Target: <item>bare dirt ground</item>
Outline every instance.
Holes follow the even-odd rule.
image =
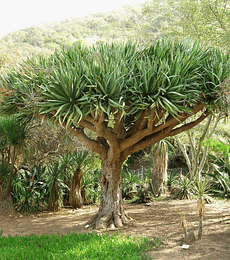
[[[182,236],[183,232],[180,226],[180,215],[184,214],[188,224],[188,230],[193,230],[197,238],[198,224],[198,218],[196,210],[196,201],[163,200],[165,201],[155,201],[150,204],[125,204],[125,210],[132,219],[127,225],[119,229],[120,233],[124,234],[157,237],[163,239],[163,244],[156,250],[150,252],[152,259],[165,260],[178,259],[191,259],[214,260],[230,259],[230,200],[215,200],[210,204],[206,204],[206,218],[203,224],[203,235],[201,240],[198,240],[190,244],[188,249],[182,249],[180,240]],[[93,206],[85,206],[84,208],[76,210],[69,208],[64,208],[57,212],[45,212],[37,214],[27,215],[16,214],[12,216],[0,216],[0,230],[3,230],[3,236],[9,236],[19,235],[21,236],[33,234],[37,235],[58,233],[65,234],[69,232],[77,232],[82,233],[91,231],[85,228],[85,224],[97,211],[99,207]],[[110,230],[107,232],[117,232],[117,230]]]

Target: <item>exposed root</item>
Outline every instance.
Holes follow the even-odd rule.
[[[100,211],[92,217],[87,223],[86,225],[94,229],[105,229],[109,228],[113,229],[115,228],[119,228],[123,227],[123,225],[127,223],[130,218],[128,217],[124,211],[122,213],[114,212],[111,211],[106,213]]]

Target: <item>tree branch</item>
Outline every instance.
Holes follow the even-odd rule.
[[[169,136],[174,136],[180,133],[188,130],[197,125],[201,122],[208,116],[209,116],[210,112],[207,111],[203,113],[198,119],[194,121],[189,123],[177,128],[170,132]]]
[[[177,119],[176,119],[169,115],[167,119],[165,124],[162,123],[162,124],[153,129],[154,130],[150,133],[149,134],[148,129],[143,129],[139,135],[135,133],[135,139],[133,136],[121,142],[120,146],[123,156],[127,156],[138,151],[146,148],[154,144],[168,136],[173,136],[187,130],[203,121],[210,113],[208,112],[202,114],[196,121],[182,126],[174,130],[171,130],[175,127],[183,122],[189,117],[203,109],[204,105],[205,104],[198,103],[198,105],[190,112],[192,113],[184,113],[179,114]],[[145,133],[147,133],[144,138],[143,137]],[[128,142],[127,140],[131,141],[133,142]]]
[[[125,137],[126,131],[125,133],[124,122],[124,117],[121,118],[122,114],[121,110],[120,112],[119,110],[114,116],[115,123],[114,130],[113,130],[115,135],[116,135],[117,140],[118,139],[122,139]]]
[[[68,130],[79,139],[82,143],[83,144],[93,151],[99,154],[101,158],[105,158],[106,156],[106,147],[102,146],[101,143],[88,137],[84,132],[84,129],[82,128],[78,128],[74,126],[73,126],[68,129]],[[65,123],[63,123],[63,127],[65,127]]]
[[[146,124],[147,122],[147,110],[144,110],[139,117],[135,122],[133,127],[132,128],[128,133],[129,136],[131,136],[135,133],[142,128],[144,123]]]
[[[152,134],[163,131],[163,130],[169,128],[169,127],[172,129],[177,125],[182,123],[189,117],[203,109],[204,105],[200,103],[193,109],[194,110],[190,113],[182,113],[178,114],[177,118],[175,118],[171,115],[168,116],[165,122],[163,122],[158,126],[153,127],[151,131],[151,126],[142,130],[136,131],[133,135],[122,141],[121,142],[120,147],[121,151],[123,151],[129,147],[140,141],[145,137],[150,136],[151,139]],[[161,118],[159,118],[159,115],[163,116],[163,112],[162,111],[154,121],[153,119],[153,123],[158,123]]]

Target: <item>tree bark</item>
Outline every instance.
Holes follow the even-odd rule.
[[[13,203],[11,195],[8,195],[6,191],[1,187],[1,184],[0,186],[0,215],[5,214],[13,214],[15,212],[14,209]]]
[[[168,156],[165,145],[164,143],[160,143],[159,146],[158,146],[153,159],[153,167],[152,174],[151,179],[152,177],[151,183],[152,181],[152,186],[154,194],[160,196],[161,193],[164,193],[164,183],[168,182],[167,181],[167,172],[168,160]]]
[[[78,169],[77,169],[73,177],[73,179],[70,185],[69,197],[69,201],[70,205],[74,208],[81,208],[83,205],[83,200],[81,194],[82,182],[83,174],[82,170]]]
[[[93,228],[99,229],[121,227],[127,222],[128,218],[124,211],[122,203],[122,185],[121,180],[122,162],[120,158],[115,158],[108,156],[102,163],[102,170],[100,182],[101,186],[101,201],[99,210],[97,214],[91,218],[91,220],[87,223]]]
[[[53,190],[49,192],[48,209],[52,211],[57,211],[61,208],[62,204],[61,194],[60,193],[56,185],[53,188]]]

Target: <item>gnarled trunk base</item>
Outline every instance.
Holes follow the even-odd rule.
[[[90,219],[87,224],[90,225],[91,228],[96,229],[100,229],[111,228],[111,229],[123,227],[122,226],[127,223],[130,218],[128,217],[124,211],[122,204],[119,205],[113,204],[113,206],[111,205],[113,207],[103,208],[99,207],[99,212]]]
[[[83,205],[83,200],[81,194],[82,183],[83,173],[79,168],[75,173],[73,177],[73,179],[70,186],[69,197],[69,202],[72,207],[76,209],[77,208],[81,208]]]
[[[122,203],[122,196],[121,173],[121,165],[120,161],[115,161],[107,159],[105,162],[102,162],[102,170],[100,184],[101,182],[101,202],[99,210],[97,214],[91,218],[87,224],[91,227],[96,229],[113,228],[117,227],[118,228],[123,226],[123,224],[127,223],[129,217],[125,214]]]

